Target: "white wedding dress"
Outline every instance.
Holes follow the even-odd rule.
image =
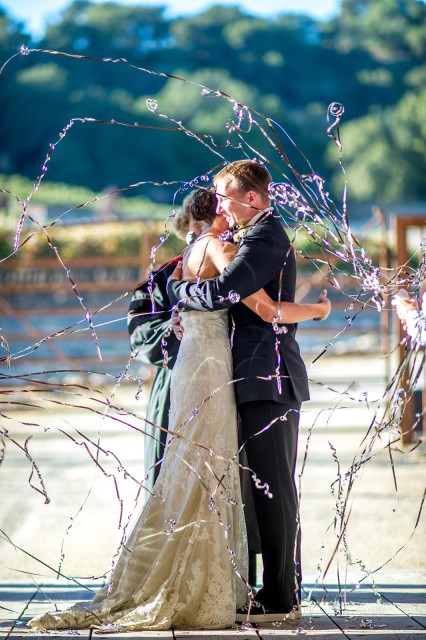
[[[29,622],[31,627],[42,629],[86,628],[91,626],[110,631],[159,630],[173,628],[224,629],[234,624],[236,608],[244,605],[247,595],[245,583],[240,576],[246,577],[246,532],[241,501],[237,449],[236,409],[232,381],[232,361],[229,340],[227,311],[207,313],[187,312],[182,314],[183,338],[172,376],[170,422],[171,431],[160,473],[151,495],[139,516],[122,550],[106,586],[89,602],[79,603],[65,611],[42,614]]]

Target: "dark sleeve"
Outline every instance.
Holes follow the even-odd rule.
[[[277,227],[270,225],[259,225],[251,230],[244,239],[234,259],[217,279],[204,281],[199,284],[182,281],[168,281],[167,290],[170,302],[174,304],[182,300],[187,310],[210,311],[227,308],[240,299],[243,299],[264,287],[277,273],[277,265],[282,266],[286,252],[290,245],[288,238],[284,233],[277,238]],[[231,294],[238,294],[239,298]],[[230,294],[231,300],[227,299]]]
[[[162,350],[162,338],[170,327],[171,307],[166,288],[167,277],[174,269],[169,269],[155,274],[152,286],[155,309],[154,314],[150,294],[148,288],[149,283],[144,283],[135,290],[128,310],[128,327],[131,347],[138,360],[158,366],[163,366],[164,358]],[[167,338],[168,367],[173,366],[179,347],[179,342],[173,332]]]

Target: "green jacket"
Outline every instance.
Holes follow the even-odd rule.
[[[162,338],[169,328],[171,315],[171,305],[166,291],[167,279],[176,267],[174,262],[166,265],[153,274],[152,289],[152,296],[155,307],[154,311],[149,290],[150,281],[140,284],[133,294],[128,313],[128,329],[130,336],[130,342],[132,351],[138,360],[158,367],[152,386],[147,408],[144,449],[144,459],[147,478],[144,484],[147,488],[152,489],[159,472],[167,435],[170,404],[170,390],[171,370],[175,361],[179,346],[179,342],[172,332],[167,339],[168,368],[164,368],[164,356],[162,346]]]

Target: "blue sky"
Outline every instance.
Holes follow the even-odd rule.
[[[309,14],[318,19],[328,18],[337,13],[341,0],[266,0],[262,2],[258,0],[224,0],[216,2],[209,0],[163,0],[143,0],[139,3],[135,0],[114,0],[119,4],[136,5],[140,4],[146,6],[161,5],[169,7],[169,15],[184,15],[198,12],[214,4],[231,5],[237,5],[251,13],[257,15],[271,16],[280,12],[301,12]],[[52,19],[58,11],[71,4],[71,0],[0,0],[0,5],[14,18],[25,22],[26,27],[33,37],[39,36],[42,32],[47,20]]]

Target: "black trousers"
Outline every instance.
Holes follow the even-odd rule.
[[[263,604],[280,612],[287,612],[300,602],[301,569],[300,562],[300,525],[297,492],[294,478],[297,454],[298,431],[301,405],[297,403],[282,404],[272,401],[251,401],[238,406],[241,423],[242,436],[250,468],[262,484],[267,483],[273,496],[269,498],[262,489],[253,487],[255,509],[260,533],[263,563],[263,587],[255,597]],[[254,436],[274,420],[273,424],[261,434]],[[285,420],[279,418],[285,415]]]

